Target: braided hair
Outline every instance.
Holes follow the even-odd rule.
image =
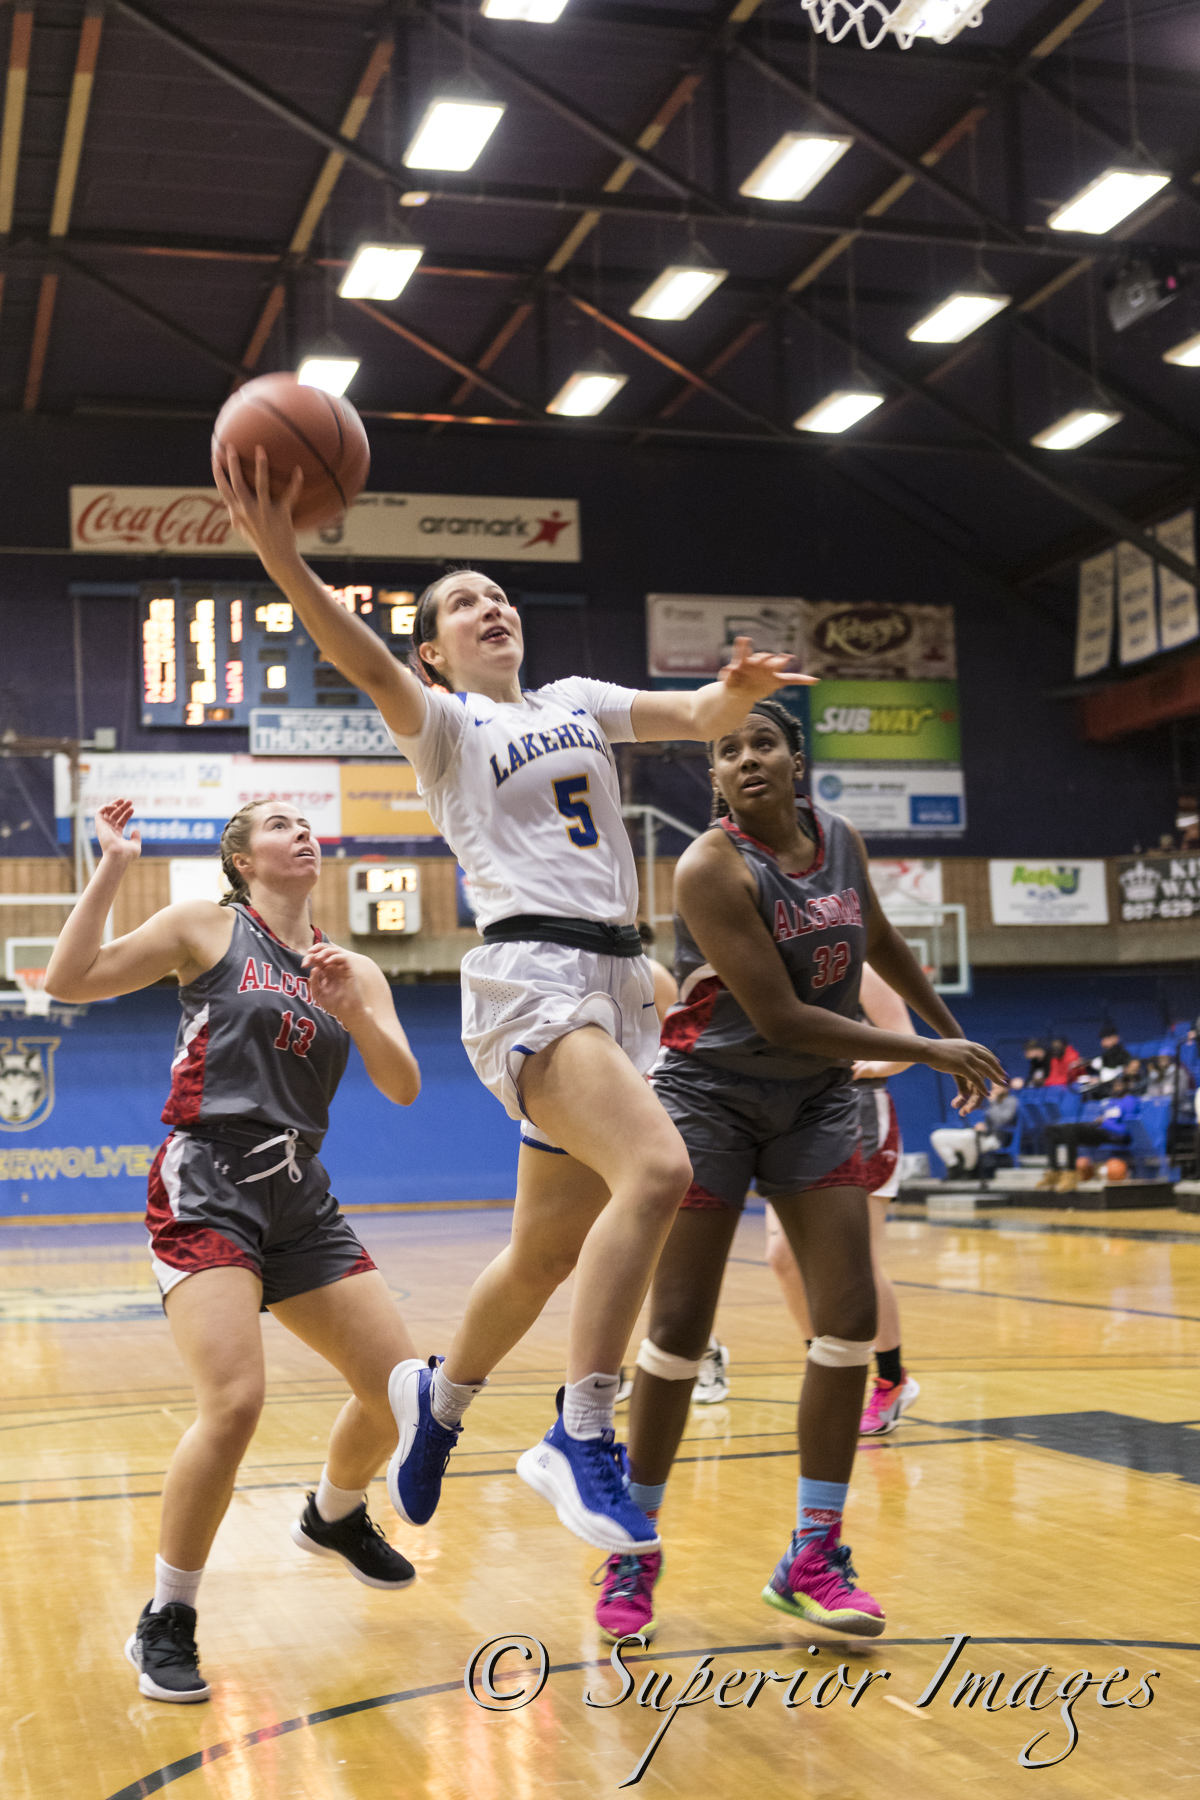
[[[787,744],[790,753],[804,755],[806,748],[804,730],[799,718],[777,699],[767,697],[755,702],[749,712],[764,717],[777,727]],[[709,823],[715,823],[729,813],[729,807],[717,788],[714,784],[712,810]],[[707,747],[710,771],[714,765],[715,742],[710,742]]]
[[[439,590],[446,581],[462,575],[483,573],[465,564],[449,570],[425,587],[416,604],[411,643],[408,659],[410,668],[426,686],[437,685],[450,692],[454,692],[450,678],[420,657],[420,646],[435,639],[438,631],[438,616]]]
[[[220,844],[222,870],[231,887],[218,903],[223,906],[250,903],[250,890],[242,872],[237,867],[233,857],[248,854],[253,827],[254,813],[264,802],[260,800],[247,803],[234,814],[223,829]]]

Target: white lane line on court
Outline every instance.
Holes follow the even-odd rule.
[[[883,1696],[888,1702],[921,1720],[927,1720],[928,1715],[911,1703],[897,1696],[891,1694]]]

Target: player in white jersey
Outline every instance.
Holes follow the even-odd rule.
[[[562,1413],[544,1440],[520,1458],[518,1472],[580,1537],[609,1553],[657,1548],[657,1531],[630,1499],[612,1416],[621,1362],[657,1258],[692,1174],[682,1139],[642,1076],[659,1048],[652,980],[636,930],[637,880],[610,743],[616,741],[709,740],[738,726],[756,699],[809,677],[785,672],[787,657],[757,655],[740,639],[720,680],[694,692],[642,692],[575,677],[523,694],[518,677],[524,653],[519,615],[496,584],[478,571],[456,571],[431,584],[418,605],[413,637],[415,670],[400,665],[370,628],[340,606],[298,555],[291,514],[303,477],[278,501],[271,499],[266,455],[260,448],[253,493],[234,454],[213,469],[235,527],[252,543],[323,654],[373,699],[394,739],[417,769],[419,791],[471,882],[484,943],[462,962],[464,1042],[477,1073],[523,1128],[512,1242],[476,1281],[446,1359],[398,1364],[390,1383],[401,1441],[389,1469],[389,1491],[400,1515],[419,1525],[432,1516],[464,1410],[502,1358],[522,1339],[560,1283],[576,1268]]]

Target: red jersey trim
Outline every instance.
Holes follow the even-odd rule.
[[[723,989],[724,984],[714,976],[697,983],[688,1002],[671,1008],[664,1021],[660,1041],[665,1047],[683,1054],[691,1054],[697,1041],[709,1024],[717,996]]]
[[[826,855],[826,841],[824,831],[815,809],[810,802],[802,801],[797,805],[806,812],[815,829],[817,848],[816,858],[810,868],[800,872],[782,871],[789,879],[802,880],[822,870]],[[736,825],[729,816],[724,816],[718,822],[732,837],[740,838],[757,848],[778,865],[778,855],[770,847]]]
[[[209,1008],[206,1004],[185,1029],[183,1047],[173,1061],[171,1088],[161,1116],[162,1122],[174,1125],[185,1125],[199,1120],[203,1102],[206,1062],[209,1037]]]

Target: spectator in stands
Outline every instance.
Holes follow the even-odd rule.
[[[1024,1053],[1027,1063],[1026,1084],[1031,1087],[1038,1087],[1044,1085],[1048,1066],[1048,1055],[1045,1047],[1038,1039],[1029,1039],[1024,1046]]]
[[[1084,1069],[1083,1060],[1075,1049],[1061,1036],[1055,1036],[1050,1040],[1045,1081],[1046,1086],[1069,1086]]]
[[[1139,1057],[1131,1057],[1122,1071],[1122,1077],[1125,1092],[1139,1096],[1145,1092],[1148,1080],[1148,1073],[1144,1064]]]
[[[1180,1052],[1182,1065],[1189,1071],[1194,1083],[1200,1091],[1200,1042],[1198,1038],[1197,1025],[1188,1030]]]
[[[983,1118],[970,1126],[938,1128],[931,1133],[931,1147],[946,1167],[947,1178],[971,1173],[980,1165],[982,1158],[993,1156],[1012,1141],[1018,1113],[1017,1093],[1025,1086],[1021,1077],[1014,1077],[1008,1089],[1000,1092],[989,1102]]]
[[[1140,1100],[1127,1092],[1123,1076],[1114,1080],[1112,1096],[1104,1103],[1096,1120],[1049,1124],[1043,1130],[1049,1158],[1047,1170],[1037,1184],[1037,1189],[1046,1190],[1052,1188],[1060,1194],[1077,1190],[1081,1176],[1077,1168],[1080,1146],[1119,1148],[1131,1142],[1130,1124],[1140,1113]]]
[[[1100,1053],[1086,1065],[1083,1078],[1087,1081],[1090,1097],[1102,1097],[1100,1093],[1092,1090],[1103,1088],[1104,1093],[1109,1092],[1111,1082],[1121,1073],[1130,1058],[1116,1027],[1107,1022],[1100,1032]]]
[[[1145,1092],[1145,1098],[1167,1098],[1184,1105],[1188,1102],[1193,1084],[1187,1069],[1182,1062],[1176,1063],[1175,1058],[1168,1053],[1160,1053],[1153,1059]]]

